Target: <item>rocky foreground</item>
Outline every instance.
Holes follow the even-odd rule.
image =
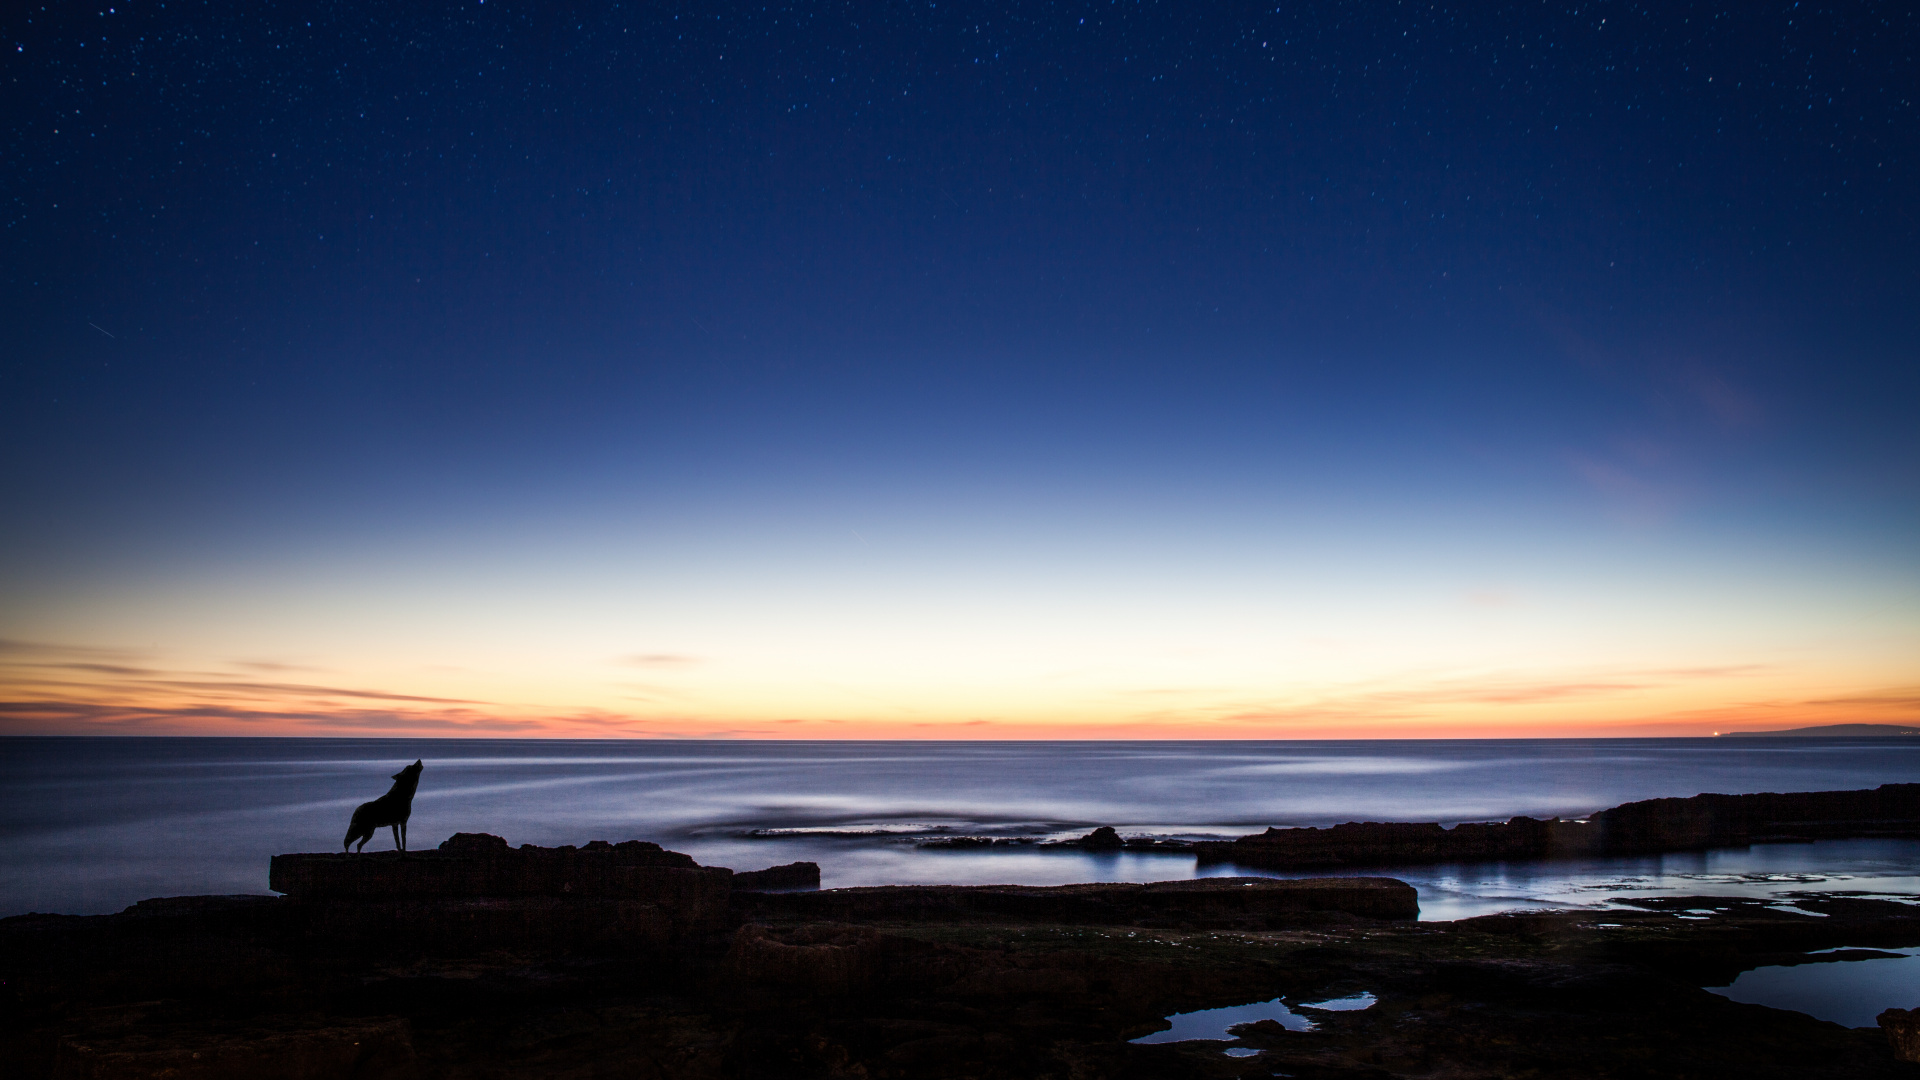
[[[279,1077],[1040,1078],[1919,1077],[1920,1013],[1888,1016],[1889,1030],[1855,1029],[1727,1000],[1701,989],[1763,964],[1810,962],[1809,951],[1851,946],[1853,960],[1920,943],[1920,907],[1860,898],[1800,899],[1802,914],[1757,901],[1702,897],[1640,904],[1639,910],[1494,916],[1447,924],[1417,923],[1414,890],[1391,878],[1207,879],[1146,885],[821,889],[809,863],[740,875],[643,843],[512,849],[496,837],[462,834],[434,852],[276,857],[271,881],[287,895],[153,899],[110,917],[31,915],[0,921],[1,1059],[6,1077],[175,1078]],[[1277,998],[1318,1025],[1300,1032],[1264,1020],[1201,1043],[1131,1044],[1166,1027],[1169,1014]],[[1316,1012],[1304,1004],[1366,992],[1377,1000],[1362,1011]]]

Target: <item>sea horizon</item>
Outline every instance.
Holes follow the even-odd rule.
[[[1329,738],[1195,736],[1182,738],[1026,737],[907,736],[883,738],[822,736],[786,737],[651,734],[595,736],[565,734],[465,735],[380,735],[135,733],[108,731],[0,734],[0,739],[192,739],[240,741],[263,740],[380,742],[541,742],[676,743],[699,742],[728,743],[943,743],[966,744],[998,743],[1021,744],[1074,743],[1092,744],[1233,743],[1256,744],[1276,743],[1435,742],[1566,742],[1715,741],[1732,737],[1835,738],[1908,739],[1920,735],[1890,734],[1832,736],[1789,734],[1818,728],[1790,728],[1777,731],[1732,731],[1701,735],[1587,735],[1439,736],[1357,735]],[[1881,724],[1818,726],[1839,728],[1866,727],[1897,729],[1903,725]]]

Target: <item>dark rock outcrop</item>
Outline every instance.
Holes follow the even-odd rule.
[[[1608,854],[1637,854],[1743,844],[1758,840],[1920,836],[1920,784],[1886,784],[1874,789],[1801,793],[1703,794],[1688,798],[1655,799],[1629,803],[1596,814],[1590,819],[1600,830],[1600,850]]]
[[[1462,861],[1480,861],[1668,852],[1745,844],[1759,840],[1900,836],[1920,836],[1920,784],[1888,784],[1872,790],[1738,795],[1711,794],[1634,802],[1596,813],[1583,822],[1516,817],[1504,823],[1463,823],[1448,829],[1437,823],[1349,823],[1328,828],[1270,828],[1264,833],[1231,841],[1202,842],[1193,846],[1202,862],[1225,862],[1276,870]]]
[[[1568,821],[1546,821],[1521,816],[1503,824],[1461,824],[1449,830],[1437,823],[1349,823],[1325,828],[1268,829],[1265,833],[1230,841],[1200,842],[1194,847],[1203,862],[1226,862],[1277,870],[1470,860],[1503,860],[1593,853],[1595,832],[1590,824]]]
[[[1124,849],[1125,843],[1112,826],[1101,826],[1078,840],[1078,846],[1086,850],[1105,851],[1114,851]]]
[[[1889,1008],[1878,1015],[1877,1022],[1892,1048],[1896,1058],[1902,1061],[1920,1063],[1920,1008],[1910,1009]]]
[[[819,865],[812,862],[794,862],[757,871],[735,872],[731,879],[731,888],[736,891],[766,891],[819,889],[821,878]]]
[[[641,840],[614,844],[599,840],[580,847],[543,848],[529,845],[511,849],[501,837],[463,832],[451,838],[434,851],[406,852],[287,854],[272,857],[269,870],[269,888],[301,899],[360,900],[407,898],[615,897],[635,899],[677,897],[711,888],[703,879],[714,878],[722,894],[731,870],[701,867],[689,856]]]
[[[490,834],[460,833],[429,852],[287,854],[271,859],[268,884],[295,902],[284,918],[301,935],[341,947],[446,954],[486,948],[528,949],[630,955],[672,949],[691,935],[715,932],[728,926],[732,870],[698,866],[691,857],[642,840],[544,848],[528,845],[515,849]]]

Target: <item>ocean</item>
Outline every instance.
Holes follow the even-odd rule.
[[[426,763],[410,826],[410,847],[431,848],[456,831],[495,833],[518,846],[649,839],[709,864],[748,870],[805,859],[820,863],[825,887],[896,883],[1056,883],[1159,880],[1247,872],[1176,853],[1096,853],[1038,848],[933,851],[915,843],[945,834],[1063,839],[1108,824],[1128,835],[1224,839],[1278,825],[1324,825],[1357,820],[1484,821],[1519,815],[1577,816],[1630,800],[1701,793],[1846,789],[1920,780],[1920,739],[1822,738],[1193,742],[846,742],[5,737],[0,752],[0,916],[30,912],[105,913],[151,896],[266,892],[268,860],[276,852],[337,851],[353,806],[386,792],[390,774],[417,758]],[[1409,880],[1420,890],[1423,918],[1451,918],[1530,906],[1605,905],[1617,897],[1706,893],[1791,897],[1796,891],[1853,892],[1920,898],[1920,841],[1832,841],[1636,858],[1368,869]],[[384,829],[368,850],[393,845]]]

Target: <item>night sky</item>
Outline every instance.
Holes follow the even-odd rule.
[[[1920,718],[1920,8],[1905,4],[1369,3],[289,4],[149,2],[8,8],[0,105],[0,732],[850,737],[1303,737],[1662,734]]]

